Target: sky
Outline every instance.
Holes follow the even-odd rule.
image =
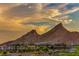
[[[58,24],[61,23],[62,23],[65,28],[70,31],[75,31],[79,32],[79,3],[8,3],[10,4],[6,3],[1,3],[0,6],[0,44],[8,41],[15,40],[17,38],[18,38],[23,35],[27,33],[32,30],[36,30],[39,35],[40,33],[40,35],[48,31]]]

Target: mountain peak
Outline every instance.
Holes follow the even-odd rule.
[[[56,34],[60,33],[62,34],[63,33],[70,32],[65,28],[64,27],[62,23],[57,24],[54,28],[53,28],[49,31],[43,34],[45,36],[49,36],[47,35],[58,33]]]
[[[36,33],[35,32],[37,33],[36,30],[32,29],[34,30],[29,31],[32,33]]]
[[[64,24],[60,23],[53,28],[55,30],[66,30],[63,25]]]
[[[60,23],[59,24],[54,27],[63,27],[63,25],[64,24]]]
[[[37,30],[32,29],[34,30],[32,30],[27,34],[34,34],[38,35],[39,34],[35,31]]]
[[[32,30],[29,32],[23,35],[22,37],[25,37],[29,35],[37,35],[39,34],[35,31],[37,30],[32,29],[34,30]]]
[[[62,25],[64,24],[60,23],[57,25],[64,26]]]

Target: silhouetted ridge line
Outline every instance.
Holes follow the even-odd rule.
[[[56,44],[63,43],[76,45],[79,44],[79,32],[71,32],[64,28],[63,24],[61,23],[60,23],[57,25],[52,29],[46,33],[45,33],[41,35],[40,35],[35,31],[37,30],[33,30],[24,35],[19,38],[15,40],[4,43],[1,45],[5,45],[9,44],[7,45],[14,44],[18,44],[16,43],[21,44],[32,44],[39,43],[43,42],[41,43],[45,42],[43,43]]]

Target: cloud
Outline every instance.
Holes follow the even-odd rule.
[[[72,22],[72,18],[71,20],[68,16],[62,16],[50,17],[50,15],[48,19],[52,20],[50,21],[60,22],[64,24],[68,24]]]
[[[35,25],[39,26],[46,25],[50,25],[50,23],[45,21],[40,22],[40,21],[36,22],[26,22],[28,23],[24,22],[21,24],[28,25]]]
[[[72,18],[71,20],[70,17],[66,14],[68,13],[61,13],[59,9],[48,9],[47,13],[48,11],[48,16],[46,18],[50,20],[51,23],[51,21],[54,22],[52,21],[58,22],[62,22],[64,24],[68,24],[72,22]]]
[[[79,7],[74,7],[70,10],[65,10],[64,9],[63,14],[68,14],[73,13],[77,11],[79,11]]]
[[[27,27],[22,25],[22,24],[19,23],[23,21],[21,20],[11,20],[7,21],[9,20],[2,20],[4,19],[0,20],[0,30],[4,30],[15,31],[25,31],[33,28],[31,28],[31,27],[27,25]]]
[[[47,10],[48,14],[48,15],[53,17],[61,15],[60,11],[58,10],[60,9],[49,9]]]
[[[48,4],[42,4],[38,3],[40,4],[19,4],[8,9],[9,10],[4,11],[4,13],[2,14],[5,18],[6,21],[6,19],[9,20],[7,19],[11,20],[9,22],[7,21],[5,22],[9,24],[7,25],[10,29],[12,27],[11,31],[12,30],[14,29],[12,28],[18,29],[16,30],[23,29],[21,30],[26,29],[25,27],[29,25],[29,26],[32,25],[37,26],[41,26],[46,25],[47,26],[52,25],[53,22],[62,22],[64,24],[68,24],[72,22],[72,18],[71,20],[67,14],[74,12],[78,10],[78,8],[72,8],[72,10],[70,10],[64,11],[67,10],[63,8],[69,4],[64,4],[64,3],[57,6],[60,8],[56,9],[58,8],[54,8],[50,9],[51,8],[45,9]],[[63,9],[63,12],[59,11],[62,9]],[[15,25],[12,25],[13,22]]]
[[[5,11],[2,15],[6,18],[15,18],[13,19],[18,18],[26,18],[28,17],[33,20],[37,19],[35,20],[40,20],[44,18],[49,17],[49,15],[53,17],[60,15],[59,16],[63,13],[60,12],[60,9],[54,9],[56,8],[50,9],[46,9],[48,10],[43,9],[49,4],[43,4],[37,3],[39,4],[21,4],[17,6],[11,8]],[[63,4],[65,3],[61,4],[57,7],[62,8],[68,4]],[[26,22],[27,22],[27,21],[26,20]]]
[[[76,4],[74,3],[75,4],[71,3],[72,4],[66,3],[61,3],[57,4],[53,3],[55,4],[51,3],[53,4],[47,4],[49,5],[48,9],[51,9],[49,8],[54,9],[52,8],[57,9],[61,11],[61,13],[66,14],[72,13],[78,11],[79,9],[79,4],[77,2]]]
[[[54,9],[52,8],[58,9],[62,9],[70,3],[52,3],[47,5],[47,9]]]
[[[61,22],[65,24],[68,24],[72,22],[72,18],[71,20],[70,17],[67,15],[73,13],[77,11],[79,11],[79,4],[67,4],[69,3],[65,4],[64,3],[62,4],[56,4],[55,6],[53,5],[52,4],[51,9],[49,6],[48,10],[52,9],[51,10],[53,11],[53,9],[57,9],[58,11],[59,12],[55,11],[56,13],[55,15],[54,12],[51,12],[49,15],[51,16],[46,17],[49,19],[53,21]],[[53,14],[54,15],[52,15],[52,14]],[[50,14],[51,14],[51,15],[50,15]]]
[[[12,4],[8,3],[3,3],[1,4],[0,5],[0,14],[9,9],[10,8],[14,7],[20,4],[13,3],[15,4],[11,3]]]
[[[15,18],[13,17],[20,17],[18,18],[24,17],[31,16],[37,13],[41,13],[42,10],[43,12],[43,8],[47,5],[45,4],[37,3],[39,4],[35,3],[37,4],[30,3],[28,4],[20,4],[14,7],[10,8],[3,13],[3,16]]]
[[[30,3],[28,4],[18,4],[14,7],[10,8],[3,13],[3,16],[5,16],[9,18],[20,17],[20,18],[23,17],[29,17],[27,16],[31,17],[35,17],[33,15],[37,16],[36,15],[40,16],[41,14],[41,18],[43,16],[47,16],[45,15],[48,11],[50,13],[49,16],[51,14],[53,17],[55,13],[56,16],[56,14],[60,15],[61,14],[67,14],[75,12],[79,10],[79,8],[75,6],[70,9],[67,9],[67,7],[71,4],[67,3],[61,3],[57,4],[59,3],[55,4],[53,2],[51,7],[52,9],[49,8],[50,6],[49,7],[47,6],[52,4],[42,4],[40,3],[36,4]],[[46,12],[45,8],[48,8]],[[73,5],[72,3],[71,6]],[[53,8],[54,7],[56,8]]]
[[[35,8],[33,7],[29,8],[30,5],[18,5],[20,6],[16,6],[12,8],[11,8],[3,13],[3,16],[12,17],[12,18],[17,17],[25,17],[30,15],[34,15],[32,14],[36,13]]]
[[[70,3],[63,3],[59,5],[58,4],[58,9],[62,9]]]
[[[46,32],[48,30],[49,26],[45,25],[41,26],[35,26],[35,28],[34,28],[37,32],[37,33],[41,34]]]

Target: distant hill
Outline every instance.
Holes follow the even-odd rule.
[[[34,30],[31,31],[19,38],[15,40],[4,43],[0,45],[0,46],[4,46],[14,44],[18,44],[16,43],[21,44],[45,44],[43,43],[47,44],[45,43],[53,44],[57,44],[61,43],[72,44],[74,45],[79,44],[79,32],[71,32],[64,28],[62,24],[61,23],[57,25],[54,27],[54,28],[47,32],[41,35],[40,35]]]

